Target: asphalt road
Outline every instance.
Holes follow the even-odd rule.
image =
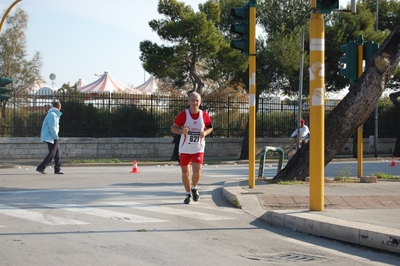
[[[168,165],[144,166],[139,165],[140,173],[131,174],[131,167],[64,167],[65,175],[55,175],[48,169],[49,174],[42,175],[34,171],[35,167],[30,165],[19,168],[0,169],[0,265],[206,265],[322,265],[396,265],[400,260],[398,256],[370,250],[271,226],[236,208],[226,201],[222,195],[222,186],[224,182],[248,177],[247,165],[205,165],[199,190],[201,195],[200,201],[187,205],[183,204],[184,192],[180,177],[180,167]],[[266,172],[276,172],[276,166],[267,167]]]

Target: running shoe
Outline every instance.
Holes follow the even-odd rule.
[[[200,196],[197,189],[192,189],[192,195],[193,199],[195,202],[199,200],[198,199],[200,198]]]
[[[184,199],[184,204],[189,204],[191,200],[191,195],[189,194],[187,194],[185,200]]]

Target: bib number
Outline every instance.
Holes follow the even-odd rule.
[[[198,144],[200,141],[200,132],[188,132],[189,138],[189,144],[193,143]]]

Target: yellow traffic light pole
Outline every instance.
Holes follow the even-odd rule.
[[[21,0],[16,0],[6,11],[0,23],[0,33],[2,29],[2,27],[6,18],[11,10],[18,2],[23,1]]]
[[[310,160],[310,211],[324,211],[324,146],[324,116],[325,94],[324,76],[325,72],[324,55],[325,57],[325,44],[324,21],[323,14],[318,13],[316,6],[316,0],[312,0],[311,5],[312,11],[310,25],[310,104],[310,156]]]
[[[255,164],[256,146],[255,141],[256,133],[255,135],[256,128],[255,124],[256,124],[256,85],[256,38],[255,34],[256,26],[256,5],[249,5],[249,182],[249,188],[255,188]]]
[[[363,127],[362,125],[357,128],[357,154],[358,168],[357,175],[360,179],[363,173]],[[361,34],[357,42],[357,48],[358,53],[357,60],[357,78],[360,78],[363,72],[363,39]]]

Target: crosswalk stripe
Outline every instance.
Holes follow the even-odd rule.
[[[166,220],[158,219],[141,216],[125,213],[108,210],[103,209],[71,204],[47,204],[43,206],[54,208],[61,209],[73,212],[83,213],[84,214],[97,216],[110,219],[118,220],[126,222],[135,223],[140,223],[163,222],[169,222]]]
[[[45,224],[50,225],[69,225],[86,224],[90,224],[88,223],[76,220],[63,218],[34,211],[28,211],[24,209],[17,208],[5,205],[0,204],[0,214],[4,214],[5,215],[28,220]]]
[[[120,206],[143,210],[161,213],[180,216],[187,217],[195,219],[210,221],[211,220],[225,220],[234,219],[234,218],[223,216],[214,215],[206,213],[192,211],[190,210],[186,210],[171,208],[169,207],[157,206],[145,204],[134,202],[108,202],[107,204],[117,205]]]

